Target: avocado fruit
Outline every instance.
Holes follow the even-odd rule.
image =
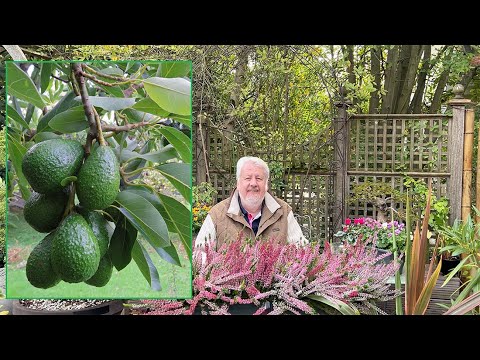
[[[84,282],[88,284],[97,287],[102,287],[106,285],[111,278],[113,270],[113,265],[111,260],[109,254],[107,254],[101,258],[97,272],[89,279]]]
[[[87,211],[83,208],[79,208],[79,213],[84,217],[88,224],[91,228],[98,242],[100,253],[100,257],[103,257],[106,253],[108,249],[110,240],[107,226],[108,226],[107,220],[99,213],[94,211]]]
[[[58,226],[62,219],[65,208],[68,201],[68,194],[65,190],[60,192],[49,194],[41,194],[34,191],[24,205],[24,217],[28,224],[37,231],[43,233],[47,233],[53,230]]]
[[[61,280],[60,276],[54,271],[50,261],[51,257],[51,249],[54,233],[51,233],[42,239],[32,250],[27,260],[26,267],[26,276],[28,280],[34,287],[46,289],[54,286],[60,282]]]
[[[27,151],[22,162],[22,171],[34,191],[43,194],[54,193],[62,190],[64,186],[60,183],[67,177],[76,175],[82,165],[84,154],[84,150],[82,145],[78,141],[66,139],[50,139],[36,144]]]
[[[87,210],[103,210],[114,202],[119,190],[120,181],[119,164],[113,150],[107,146],[97,146],[87,159],[79,171],[76,186],[77,195],[81,206]]]
[[[83,217],[80,214],[72,213],[64,219],[55,232],[52,245],[51,260],[54,271],[59,275],[62,280],[71,283],[76,283],[85,281],[92,277],[96,272],[98,268],[100,260],[100,252],[97,240],[91,228]]]

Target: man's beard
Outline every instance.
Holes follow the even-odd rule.
[[[247,193],[246,197],[244,199],[241,195],[241,200],[243,205],[246,205],[250,207],[254,207],[258,206],[262,203],[263,199],[263,197],[258,193],[252,192],[254,193]]]

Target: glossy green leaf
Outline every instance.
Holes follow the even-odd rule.
[[[124,98],[110,97],[90,96],[89,99],[91,104],[96,107],[99,107],[107,111],[116,111],[128,108],[135,104],[135,98]],[[81,101],[81,97],[76,97],[74,100]]]
[[[163,176],[165,176],[180,193],[187,201],[189,203],[191,203],[191,165],[183,163],[169,163],[161,165],[154,167],[161,172]]]
[[[64,133],[69,133],[78,132],[90,127],[86,118],[83,106],[76,106],[61,113],[53,117],[48,124],[51,128],[57,131]]]
[[[119,271],[126,267],[130,262],[132,258],[132,249],[136,241],[137,235],[137,231],[124,216],[121,216],[118,222],[117,221],[115,229],[110,241],[109,249],[109,253],[111,257],[112,262],[116,269]]]
[[[51,139],[60,138],[61,136],[52,132],[41,132],[34,135],[33,139],[36,143]]]
[[[122,191],[117,196],[116,201],[122,206],[121,211],[130,221],[145,237],[154,247],[164,247],[170,245],[170,243],[167,226],[163,218],[153,205],[141,196],[126,191]]]
[[[178,234],[186,252],[190,258],[192,251],[191,220],[191,212],[184,205],[174,198],[161,194],[155,194],[145,187],[135,186],[130,186],[126,191],[142,196],[152,204],[161,214],[167,225],[168,231],[173,232]]]
[[[355,308],[348,304],[339,300],[331,298],[327,298],[324,296],[312,294],[307,296],[309,298],[316,301],[320,302],[333,308],[340,312],[341,314],[346,315],[360,315],[359,311]]]
[[[19,186],[23,199],[27,201],[31,194],[30,189],[28,182],[25,177],[22,170],[22,161],[25,154],[27,150],[23,145],[7,132],[8,146],[8,154],[9,158],[12,162],[18,181]]]
[[[126,115],[131,123],[135,123],[144,121],[149,122],[158,117],[148,113],[139,111],[131,108],[130,109],[126,109],[122,111],[122,114]]]
[[[74,91],[69,91],[65,96],[61,98],[55,106],[43,116],[39,119],[37,127],[37,133],[44,131],[49,131],[53,130],[48,126],[49,121],[59,114],[73,107],[81,105],[81,103],[75,100],[74,101],[75,95]]]
[[[158,194],[162,204],[164,205],[164,209],[168,214],[168,216],[171,220],[172,225],[175,229],[174,233],[178,233],[183,245],[186,252],[189,257],[192,253],[191,215],[191,211],[187,208],[181,203],[177,200],[171,197],[162,194]]]
[[[162,248],[156,248],[157,252],[161,258],[170,263],[174,265],[181,266],[181,263],[176,249],[172,243],[170,246]]]
[[[71,176],[64,178],[61,182],[61,186],[65,186],[71,183],[72,182],[73,182],[77,181],[77,177],[75,176]]]
[[[148,282],[153,291],[161,291],[161,286],[158,271],[154,265],[148,253],[144,248],[139,242],[140,241],[135,241],[132,250],[132,256],[138,267],[144,277]]]
[[[26,101],[34,105],[39,108],[44,109],[42,108],[46,106],[42,98],[38,92],[31,78],[13,62],[7,62],[7,93],[10,95]]]
[[[181,160],[186,163],[191,163],[192,151],[192,143],[191,139],[182,132],[172,127],[163,127],[159,130],[165,138],[169,141],[169,143],[173,145],[177,151],[179,155]]]
[[[123,72],[120,68],[116,67],[109,67],[99,70],[99,72],[104,74],[117,76],[119,77],[123,77],[124,73]]]
[[[132,108],[143,112],[148,113],[164,118],[168,116],[170,112],[167,111],[159,107],[157,103],[150,98],[144,98],[133,105]]]
[[[181,78],[166,78],[152,77],[154,78],[149,78],[144,81],[144,87],[148,94],[161,108],[166,110],[166,111],[181,115],[191,115],[191,84],[188,80]]]
[[[191,67],[191,62],[187,61],[166,61],[159,64],[156,76],[167,78],[171,78],[182,77],[186,76],[190,73]]]
[[[134,152],[129,152],[130,158],[139,158],[156,163],[161,164],[176,157],[177,153],[175,149],[172,145],[167,145],[167,146],[160,150],[156,152],[149,152],[151,153],[142,154]]]
[[[43,93],[47,88],[49,84],[50,80],[51,72],[52,72],[53,64],[48,62],[43,62],[41,66],[41,93]]]
[[[7,104],[7,117],[12,120],[12,121],[17,123],[23,127],[24,129],[28,129],[30,128],[29,125],[15,109],[11,106]]]
[[[118,98],[123,98],[124,96],[124,94],[122,90],[119,86],[107,86],[100,84],[96,84],[101,88],[107,93]]]

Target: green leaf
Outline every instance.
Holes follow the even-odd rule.
[[[48,62],[43,62],[41,66],[41,93],[43,93],[47,88],[49,84],[52,70],[53,64]]]
[[[7,117],[9,118],[20,125],[25,129],[29,129],[30,128],[28,124],[16,110],[11,106],[7,104]]]
[[[144,112],[143,112],[130,108],[131,109],[126,109],[121,112],[128,117],[129,121],[129,122],[134,123],[145,121],[150,122],[157,117],[151,114]]]
[[[165,221],[161,215],[150,202],[140,196],[126,191],[122,191],[117,196],[116,200],[122,207],[120,210],[130,221],[135,228],[142,233],[149,242],[155,247],[164,247],[170,245],[168,230]]]
[[[76,94],[72,91],[70,91],[63,97],[62,97],[54,107],[42,117],[39,120],[37,127],[37,132],[47,131],[51,131],[51,129],[48,125],[49,121],[54,117],[59,114],[75,106],[81,105],[82,104],[74,100]]]
[[[97,84],[97,86],[98,86],[104,90],[105,92],[118,98],[123,98],[124,96],[124,94],[122,90],[119,86],[106,86],[101,84]]]
[[[181,266],[180,260],[176,249],[172,243],[170,246],[156,249],[160,257],[166,261],[174,265]]]
[[[187,254],[190,257],[192,253],[191,215],[191,211],[187,208],[181,203],[177,200],[171,197],[162,194],[158,194],[161,201],[164,206],[165,211],[168,213],[168,216],[171,220],[172,226],[176,229],[172,232],[178,233]]]
[[[35,135],[32,139],[37,143],[47,140],[51,139],[60,138],[61,136],[52,132],[42,132],[35,134]]]
[[[140,154],[135,152],[128,152],[129,158],[139,158],[156,163],[161,164],[167,161],[176,157],[177,153],[175,149],[172,145],[168,145],[157,152],[153,152],[144,154]],[[126,151],[123,149],[122,154]]]
[[[141,244],[136,240],[132,249],[132,256],[142,274],[148,282],[153,291],[161,291],[161,286],[158,272],[151,259],[148,253]]]
[[[335,309],[344,315],[360,315],[359,311],[348,304],[339,300],[338,300],[331,298],[326,298],[325,296],[312,294],[307,296],[309,298],[327,305]]]
[[[21,143],[14,138],[7,131],[8,145],[8,155],[13,164],[18,180],[19,187],[24,200],[28,200],[31,194],[29,189],[29,185],[23,173],[22,168],[22,160],[27,150]]]
[[[116,67],[109,67],[107,68],[106,68],[99,70],[99,72],[108,75],[112,75],[120,77],[123,77],[124,73],[120,68]]]
[[[76,106],[61,113],[53,117],[48,124],[51,128],[60,132],[65,133],[72,133],[81,131],[89,127],[88,122],[86,118],[83,106]]]
[[[164,118],[168,116],[170,112],[167,111],[159,107],[157,103],[150,98],[144,98],[133,105],[132,108],[143,112],[148,113]]]
[[[180,193],[187,201],[189,203],[191,203],[191,165],[183,163],[168,163],[155,167],[155,168],[161,172],[163,176],[165,176]]]
[[[89,99],[91,104],[96,107],[99,107],[107,111],[116,111],[128,108],[135,104],[135,98],[124,98],[110,97],[90,96]],[[78,95],[74,100],[81,101],[81,99]]]
[[[165,138],[169,141],[169,143],[173,145],[177,151],[179,155],[181,160],[186,163],[191,163],[192,143],[191,139],[182,132],[181,131],[171,127],[163,127],[159,130]]]
[[[73,182],[77,181],[77,177],[75,176],[71,176],[64,178],[61,182],[61,186],[65,186],[72,182]]]
[[[190,115],[186,116],[183,116],[175,114],[170,114],[169,117],[187,126],[191,129],[192,121],[192,119]]]
[[[191,256],[192,252],[191,221],[191,212],[184,205],[174,198],[161,194],[155,194],[145,187],[131,186],[125,191],[133,193],[143,197],[151,203],[161,214],[167,225],[168,231],[173,232],[178,234],[186,252],[189,257]]]
[[[156,76],[167,78],[171,78],[182,77],[186,76],[190,73],[191,69],[191,62],[187,61],[166,61],[168,62],[163,62],[159,65]]]
[[[38,92],[31,78],[13,62],[7,62],[7,93],[10,95],[26,101],[34,105],[39,108],[43,109],[45,105],[42,98]]]
[[[110,241],[109,249],[109,253],[111,257],[112,262],[116,269],[119,271],[126,267],[130,262],[132,258],[132,249],[135,243],[137,236],[137,231],[127,220],[124,216],[121,216],[119,220],[117,221],[115,229]]]
[[[144,87],[148,94],[161,108],[173,113],[181,115],[191,115],[191,84],[188,80],[181,78],[165,78],[153,77],[148,79],[144,80]]]

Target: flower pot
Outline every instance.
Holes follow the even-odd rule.
[[[12,315],[118,315],[122,312],[123,308],[123,300],[114,300],[103,303],[98,305],[80,309],[64,310],[53,311],[49,310],[41,310],[29,308],[21,304],[19,300],[14,300],[12,307]]]
[[[444,275],[446,275],[460,263],[460,258],[459,256],[455,256],[455,257],[446,258],[442,258],[441,270],[441,274]]]
[[[230,305],[228,311],[231,315],[252,315],[262,306],[268,307],[267,308],[267,310],[262,314],[267,314],[270,310],[271,312],[271,307],[270,303],[268,303],[259,307],[259,306],[252,304],[238,304]],[[193,314],[194,315],[202,315],[202,307],[198,305]],[[207,315],[211,315],[207,311]]]

